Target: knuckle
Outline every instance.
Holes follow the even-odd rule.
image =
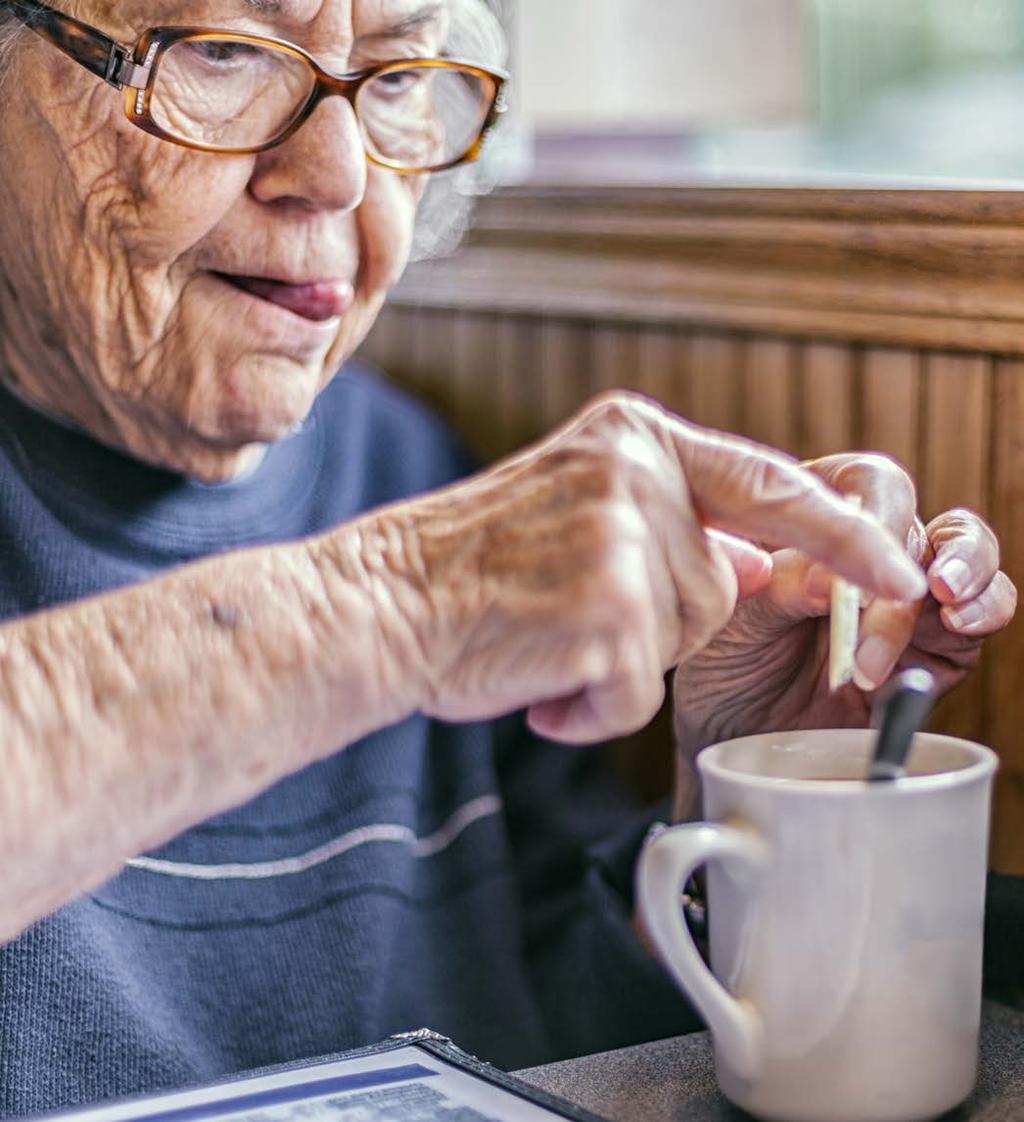
[[[811,474],[781,455],[755,445],[741,446],[733,463],[730,482],[733,492],[747,501],[783,510],[791,505],[800,504],[809,498],[820,485]]]
[[[967,507],[954,507],[948,512],[950,521],[959,526],[967,528],[987,527],[986,523],[977,512]]]
[[[647,538],[646,526],[638,512],[627,503],[620,501],[599,501],[589,504],[578,512],[572,521],[569,537],[601,567],[611,569],[620,568],[619,557],[625,550],[634,548]]]
[[[738,593],[737,580],[731,566],[717,565],[711,569],[711,578],[708,583],[708,594],[707,598],[709,619],[717,631],[731,618],[735,608]]]
[[[940,514],[930,522],[928,527],[929,531],[936,529],[959,532],[975,530],[981,528],[988,530],[987,525],[978,513],[966,507],[953,507]]]
[[[840,468],[837,474],[837,480],[851,484],[860,481],[870,480],[877,486],[881,487],[887,494],[905,502],[911,510],[916,510],[917,496],[915,484],[908,470],[895,458],[879,452],[866,452],[858,455]]]
[[[643,688],[640,703],[640,715],[642,724],[646,724],[658,713],[661,708],[666,696],[664,676],[656,674],[646,673],[642,681]]]
[[[946,544],[958,538],[965,539],[990,551],[994,559],[994,564],[998,568],[1000,553],[1000,543],[994,531],[980,514],[968,507],[954,507],[934,518],[927,528],[929,538],[940,544]]]
[[[616,530],[614,518],[599,516],[590,519],[588,529],[581,534],[582,548],[576,552],[576,562],[568,590],[578,612],[587,617],[610,621],[614,627],[619,621],[628,629],[637,623],[646,609],[648,594],[645,572],[638,574],[635,550],[623,541],[622,535]]]
[[[997,559],[1000,553],[1000,546],[998,538],[994,530],[982,516],[974,511],[964,510],[963,515],[969,522],[975,533],[987,547],[993,550]]]
[[[755,446],[734,446],[732,441],[720,434],[701,434],[690,451],[690,461],[684,471],[691,479],[701,475],[723,448],[733,448],[737,454],[731,457],[719,477],[721,491],[733,500],[754,503],[774,503],[798,497],[791,478],[774,459]]]
[[[738,591],[736,578],[730,567],[715,565],[706,570],[701,580],[688,582],[689,587],[683,591],[683,598],[681,602],[681,628],[684,644],[688,651],[703,647],[728,623],[734,613]]]
[[[636,634],[647,626],[650,608],[649,597],[644,586],[640,581],[628,579],[620,567],[616,566],[606,570],[593,588],[592,610],[620,634]]]
[[[664,699],[664,680],[652,651],[646,649],[643,643],[629,637],[620,641],[617,648],[616,657],[610,677],[616,684],[616,690],[622,702],[622,716],[634,728],[646,723],[657,713]]]
[[[741,461],[737,473],[743,490],[750,495],[752,501],[763,501],[776,498],[781,493],[787,495],[792,485],[790,481],[784,478],[779,466],[772,461],[748,456]]]
[[[610,422],[625,423],[632,423],[642,411],[649,407],[650,403],[643,395],[631,390],[615,389],[600,393],[588,403],[584,411],[585,415]]]
[[[626,498],[642,506],[662,495],[665,489],[666,467],[660,446],[641,429],[620,427],[609,433],[603,433],[599,440],[586,443],[577,448],[571,467],[563,468],[561,473],[568,487],[581,497],[617,502]]]
[[[590,401],[583,409],[579,429],[589,437],[604,441],[626,434],[648,433],[652,436],[660,435],[668,423],[669,416],[663,406],[639,393],[631,390],[615,389],[603,393]]]
[[[604,632],[595,631],[578,647],[567,661],[566,668],[573,680],[588,683],[604,681],[610,674],[615,661],[615,646],[614,637]]]

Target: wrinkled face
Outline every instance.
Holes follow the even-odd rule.
[[[140,458],[211,480],[228,478],[251,462],[259,447],[286,434],[306,416],[318,392],[363,338],[406,261],[423,176],[403,176],[367,163],[351,106],[340,97],[326,99],[301,129],[281,146],[254,157],[196,153],[151,137],[126,121],[122,96],[32,34],[18,52],[0,104],[0,356],[8,375],[26,394]],[[333,72],[346,72],[392,58],[438,56],[446,33],[444,5],[434,0],[119,0],[57,0],[56,6],[130,44],[149,26],[205,26],[260,33],[296,42]]]

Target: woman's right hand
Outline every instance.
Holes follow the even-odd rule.
[[[774,548],[794,546],[874,594],[897,600],[913,600],[926,593],[924,578],[892,536],[871,515],[854,510],[810,473],[782,454],[690,424],[639,396],[618,392],[598,399],[543,441],[462,484],[376,512],[360,524],[360,559],[369,572],[390,658],[402,663],[395,677],[412,690],[408,700],[432,716],[452,720],[483,719],[528,706],[530,725],[541,735],[574,744],[625,734],[645,724],[662,704],[664,672],[706,645],[731,617],[737,598],[758,592],[771,577],[771,557],[742,538]]]
[[[706,643],[730,617],[736,596],[761,589],[771,574],[767,553],[708,532],[712,526],[776,546],[795,546],[881,596],[907,599],[924,593],[924,577],[872,516],[854,512],[808,472],[782,456],[688,425],[641,398],[617,395],[601,399],[536,447],[462,484],[370,513],[318,538],[217,555],[125,588],[3,622],[0,628],[0,724],[8,782],[0,796],[0,940],[11,938],[67,900],[115,874],[128,856],[152,849],[195,823],[246,801],[278,779],[419,709],[450,720],[486,718],[528,706],[534,729],[570,743],[603,739],[645,724],[662,699],[663,671]]]

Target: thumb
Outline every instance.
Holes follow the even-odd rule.
[[[803,621],[827,616],[830,612],[831,572],[799,550],[787,549],[772,554],[771,578],[757,602],[759,624],[767,628],[783,630]]]
[[[772,580],[773,570],[773,559],[771,554],[746,540],[715,529],[708,529],[706,534],[719,545],[733,569],[737,579],[737,598],[742,600],[750,597],[764,590]]]

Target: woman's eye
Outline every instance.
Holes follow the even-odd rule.
[[[248,43],[222,40],[197,40],[190,44],[191,50],[197,61],[210,64],[223,65],[248,61],[259,55],[259,48]]]
[[[421,83],[424,77],[418,70],[406,70],[387,72],[378,76],[375,80],[375,85],[381,93],[385,93],[392,96],[406,93],[410,91],[417,85]]]

